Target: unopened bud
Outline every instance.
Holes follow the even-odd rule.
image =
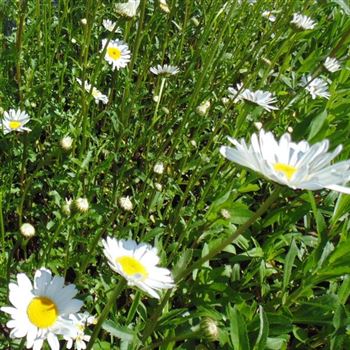
[[[66,203],[62,206],[62,210],[65,215],[69,216],[71,213],[72,199],[67,199],[66,197],[65,202]]]
[[[155,164],[153,168],[153,170],[155,173],[160,175],[163,174],[164,170],[164,164],[161,162],[159,162]]]
[[[70,136],[66,136],[61,139],[60,144],[63,150],[68,151],[72,148],[73,140]]]
[[[87,212],[89,208],[89,204],[87,199],[85,198],[77,198],[77,199],[73,201],[72,205],[72,209],[74,209],[81,213],[83,213]]]
[[[208,317],[204,319],[203,319],[200,324],[200,327],[203,332],[210,341],[215,341],[218,339],[219,333],[219,329],[216,321]]]
[[[21,225],[20,230],[21,233],[24,237],[29,238],[33,237],[35,234],[35,229],[32,225],[28,223],[25,223]]]
[[[119,200],[119,204],[123,210],[124,209],[126,211],[132,211],[133,207],[133,205],[129,197],[130,196],[125,196],[127,197],[121,197]]]
[[[205,116],[207,113],[209,109],[211,104],[210,105],[210,101],[205,101],[196,108],[196,112],[201,116]]]

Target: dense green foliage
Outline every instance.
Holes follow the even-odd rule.
[[[101,238],[108,236],[133,239],[157,247],[162,265],[172,270],[177,288],[163,292],[159,302],[134,288],[126,287],[114,302],[93,349],[232,349],[236,350],[291,349],[350,349],[350,277],[349,196],[324,189],[313,192],[282,187],[276,200],[237,239],[200,266],[191,265],[214,250],[241,225],[247,222],[278,185],[221,157],[219,147],[227,143],[226,135],[249,140],[258,122],[279,137],[289,129],[295,141],[305,139],[311,144],[329,138],[332,149],[341,143],[345,147],[337,160],[348,159],[350,151],[350,64],[348,48],[350,39],[350,9],[346,1],[259,0],[255,3],[217,0],[167,0],[171,13],[162,12],[158,0],[141,1],[137,16],[129,20],[114,11],[115,0],[22,0],[16,1],[0,0],[1,49],[0,60],[0,105],[3,111],[20,108],[29,114],[31,133],[0,134],[0,231],[1,235],[0,306],[9,305],[8,285],[20,271],[32,278],[35,270],[44,266],[76,285],[85,310],[98,317],[106,304],[111,290],[122,279],[110,269],[102,252]],[[221,100],[228,97],[228,87],[241,82],[253,90],[269,91],[276,96],[278,110],[268,112],[258,105]],[[131,59],[126,68],[113,71],[101,52],[101,40],[120,38],[129,45]],[[310,75],[329,79],[330,99],[312,98],[301,84],[302,75]],[[6,324],[10,315],[0,312],[0,349],[22,349],[21,339],[10,339]],[[65,199],[87,197],[89,204],[88,212],[64,213]],[[107,104],[95,103],[94,98],[77,83],[76,78],[89,82],[110,98]],[[318,22],[314,30],[298,30],[290,23],[296,11]],[[150,73],[150,67],[165,63],[178,66],[180,73],[164,78]],[[332,74],[322,67],[326,57],[336,57],[343,68]],[[28,240],[18,230],[25,221],[35,226],[36,235]],[[106,31],[101,22],[108,17],[121,28],[121,34]],[[73,148],[65,152],[59,141],[67,135],[73,138]],[[130,197],[134,209],[127,211],[120,206],[120,197]],[[274,23],[261,15],[265,10],[276,10]],[[210,100],[207,113],[198,113],[197,106]],[[164,173],[156,174],[153,168],[159,162],[164,163]]]

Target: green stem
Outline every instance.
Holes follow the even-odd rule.
[[[44,266],[47,264],[51,249],[53,244],[56,240],[58,234],[62,226],[63,226],[64,220],[62,220],[58,225],[55,231],[51,236],[47,247],[45,252],[43,253],[43,257],[42,261],[44,262]]]
[[[5,242],[5,233],[3,217],[3,208],[2,206],[3,194],[4,193],[0,192],[0,225],[1,237],[1,241],[3,257],[4,259],[6,255]]]
[[[16,70],[15,79],[17,83],[19,91],[19,97],[22,104],[21,78],[21,59],[22,39],[24,30],[25,12],[27,4],[27,0],[22,0],[19,5],[19,10],[20,14],[18,26],[16,34],[16,44],[15,42],[17,56],[16,65]]]
[[[94,343],[98,335],[103,323],[108,315],[108,314],[115,303],[116,300],[123,290],[126,285],[126,283],[125,279],[122,279],[116,286],[113,291],[99,318],[89,342],[87,345],[86,350],[91,350]]]
[[[158,119],[157,116],[161,99],[162,99],[163,92],[166,80],[166,78],[162,78],[157,102],[156,106],[152,120],[151,128],[152,128]]]

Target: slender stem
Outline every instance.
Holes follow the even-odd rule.
[[[16,49],[17,55],[16,68],[16,72],[15,79],[18,85],[20,101],[22,102],[21,80],[21,67],[20,65],[21,61],[21,57],[22,39],[24,30],[25,12],[27,4],[27,0],[22,0],[19,5],[19,10],[20,14],[17,32],[16,33]]]
[[[126,285],[126,283],[125,279],[122,279],[116,286],[113,291],[99,318],[89,342],[87,345],[86,350],[91,350],[94,343],[98,335],[103,323],[112,307],[115,303],[116,300],[123,290]]]
[[[5,233],[3,217],[3,208],[2,206],[3,194],[4,193],[0,192],[0,225],[1,237],[1,241],[3,257],[5,259],[6,254],[5,243]]]
[[[60,231],[61,227],[63,226],[64,220],[61,220],[61,221],[58,225],[55,231],[51,236],[49,242],[45,251],[43,254],[43,257],[42,262],[44,263],[44,267],[47,264],[51,249],[53,244],[56,240],[57,236]]]
[[[164,88],[166,80],[166,78],[162,78],[161,83],[160,90],[159,92],[156,106],[152,120],[151,128],[152,127],[153,127],[157,120],[158,119],[157,116],[159,108],[160,102],[162,98]]]
[[[242,234],[260,217],[269,209],[271,205],[278,197],[282,190],[282,186],[277,186],[271,194],[259,208],[252,217],[243,224],[234,232],[228,237],[222,241],[219,245],[215,247],[207,254],[193,263],[192,265],[182,271],[176,276],[174,276],[175,280],[177,284],[183,279],[188,276],[191,272],[198,268],[221,252],[224,248],[233,242],[238,236]],[[164,296],[160,304],[153,313],[150,317],[149,321],[146,322],[146,325],[142,339],[144,343],[150,335],[151,335],[157,324],[157,321],[163,309],[171,295],[171,290],[168,290]]]

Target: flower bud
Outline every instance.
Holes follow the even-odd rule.
[[[63,150],[68,151],[72,148],[73,139],[69,136],[68,136],[61,138],[60,144]]]
[[[66,203],[62,206],[62,210],[65,215],[69,216],[71,213],[72,199],[67,199],[66,197],[65,202]]]
[[[160,175],[163,174],[164,170],[164,164],[161,162],[159,162],[155,164],[153,168],[153,170],[155,173]]]
[[[28,223],[25,223],[21,225],[20,230],[21,233],[24,237],[29,238],[33,237],[35,234],[35,229],[32,225]]]
[[[196,108],[196,112],[201,116],[205,116],[207,114],[211,104],[210,101],[205,101]]]
[[[72,205],[72,209],[73,209],[81,213],[83,213],[87,212],[89,208],[89,204],[87,199],[85,198],[77,198],[77,199],[73,201]]]
[[[207,338],[207,339],[211,341],[215,341],[218,340],[219,333],[219,329],[216,321],[208,317],[206,318],[205,318],[201,321],[200,326],[201,329]]]
[[[126,211],[132,211],[133,207],[133,205],[129,197],[130,196],[125,196],[127,197],[121,197],[119,200],[119,204],[123,210],[124,209]]]

